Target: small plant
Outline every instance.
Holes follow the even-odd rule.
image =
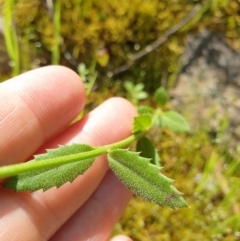
[[[35,159],[26,163],[4,166],[0,168],[0,178],[9,177],[3,185],[3,187],[13,189],[18,192],[23,191],[28,191],[33,192],[40,189],[46,190],[54,186],[59,187],[67,182],[72,182],[78,176],[84,173],[93,163],[96,157],[106,154],[110,167],[118,178],[131,190],[136,194],[144,198],[145,200],[152,201],[162,206],[167,206],[173,208],[186,207],[187,205],[180,192],[172,186],[172,180],[160,173],[160,159],[157,152],[152,143],[145,135],[154,126],[161,127],[165,126],[176,131],[188,131],[189,128],[187,123],[181,115],[172,111],[164,111],[159,107],[155,109],[147,106],[144,106],[139,109],[139,115],[134,118],[132,131],[132,135],[118,142],[103,146],[94,147],[84,144],[73,144],[69,146],[62,146],[57,149],[48,150],[47,153],[35,156]],[[136,149],[136,153],[125,148],[135,141],[137,142]],[[155,100],[159,105],[162,105],[162,96],[158,94]],[[163,91],[164,95],[167,94]]]
[[[87,96],[89,96],[90,93],[96,80],[97,76],[97,71],[95,69],[96,65],[96,61],[97,60],[93,59],[90,67],[88,69],[84,63],[80,63],[78,66],[78,71],[79,75],[80,75],[85,87]]]
[[[146,99],[148,97],[148,93],[143,90],[144,89],[144,85],[143,83],[139,83],[135,85],[130,81],[125,81],[124,84],[124,88],[126,89],[127,93],[127,99],[129,99],[133,104],[137,104],[140,100]]]

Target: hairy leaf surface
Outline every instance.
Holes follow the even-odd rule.
[[[160,117],[161,119],[160,123],[162,127],[166,127],[174,131],[179,132],[186,132],[190,130],[189,125],[185,118],[180,114],[174,111],[165,111],[167,112],[162,112],[161,117]]]
[[[141,115],[146,115],[153,116],[155,111],[156,110],[149,106],[140,106],[136,109],[138,110],[138,114]]]
[[[28,172],[26,173],[11,177],[4,183],[4,187],[12,189],[16,191],[30,191],[32,192],[41,189],[46,190],[54,186],[59,187],[67,182],[72,182],[77,176],[82,174],[91,166],[94,161],[94,158],[84,160],[80,161],[63,165],[57,167]],[[48,152],[44,154],[37,155],[33,161],[39,161],[58,157],[61,158],[68,155],[89,151],[94,149],[92,147],[84,144],[73,144],[69,146],[62,146],[57,149],[48,150]]]
[[[152,119],[149,115],[141,115],[134,117],[133,129],[133,133],[135,133],[139,131],[143,131],[147,130],[147,128],[151,125]]]
[[[153,98],[160,106],[164,106],[167,102],[169,98],[167,91],[162,87],[161,87],[157,89],[154,94]]]
[[[128,150],[117,149],[109,151],[108,158],[110,167],[114,172],[119,179],[131,190],[136,194],[144,198],[145,200],[152,201],[162,206],[168,206],[172,208],[182,207],[186,207],[187,205],[180,192],[171,185],[172,180],[159,173],[159,168],[149,163],[149,159],[140,157],[138,153],[128,151]]]

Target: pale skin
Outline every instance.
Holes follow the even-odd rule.
[[[84,107],[85,97],[84,87],[78,75],[65,67],[55,66],[50,66],[30,71],[0,84],[0,166],[23,162],[30,159],[33,154],[44,152],[46,148],[52,148],[73,143],[85,143],[95,146],[103,145],[118,141],[130,135],[133,117],[137,114],[135,108],[127,101],[121,98],[111,98],[92,111],[84,118],[70,127],[66,128]],[[0,188],[0,240],[7,241],[70,241],[107,241],[114,226],[121,216],[132,194],[129,190],[125,188],[109,169],[105,155],[97,159],[92,166],[84,175],[80,176],[72,183],[67,183],[58,189],[52,188],[45,192],[41,191],[17,193],[11,190]],[[132,241],[127,236],[120,236],[114,237],[113,241]]]

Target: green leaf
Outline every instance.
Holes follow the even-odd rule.
[[[166,127],[174,131],[179,132],[186,132],[190,130],[189,125],[185,118],[180,114],[174,111],[167,111],[162,113],[160,117],[160,123],[162,127]]]
[[[87,69],[85,64],[84,63],[80,63],[78,66],[78,72],[81,77],[82,81],[86,84],[87,80],[87,75],[89,74],[89,70]]]
[[[147,106],[142,105],[144,106],[140,106],[137,108],[139,116],[140,115],[146,115],[153,116],[155,112],[154,108]]]
[[[125,89],[129,92],[132,92],[134,89],[134,84],[130,81],[125,81],[123,84]]]
[[[94,158],[84,160],[80,161],[59,166],[59,167],[50,168],[27,172],[27,173],[17,175],[10,178],[4,183],[4,187],[7,188],[13,189],[16,191],[30,191],[32,192],[41,189],[46,190],[54,186],[59,187],[67,182],[72,182],[77,176],[82,174],[91,166],[94,161]],[[57,157],[67,156],[67,155],[90,151],[94,149],[90,146],[82,144],[73,144],[69,146],[62,146],[57,149],[50,150],[45,154],[37,155],[33,161],[39,161]]]
[[[138,91],[140,92],[136,92],[134,96],[136,99],[141,100],[146,99],[148,97],[148,93],[144,91]]]
[[[151,117],[148,115],[141,115],[134,117],[133,129],[133,133],[135,133],[139,131],[143,131],[147,130],[150,126],[152,121]]]
[[[153,97],[154,101],[156,101],[159,105],[164,106],[167,102],[169,98],[167,91],[166,92],[165,88],[162,87],[158,88],[155,92]]]
[[[150,164],[148,159],[140,157],[138,153],[127,151],[129,150],[115,149],[108,152],[108,159],[110,167],[116,175],[123,183],[125,185],[136,194],[144,198],[145,200],[152,201],[162,206],[164,205],[173,208],[182,207],[186,207],[187,205],[180,192],[171,185],[172,180],[159,173],[159,168]]]
[[[143,83],[139,83],[135,85],[134,88],[136,92],[139,92],[143,90],[144,88],[144,84]]]
[[[139,153],[140,151],[140,156],[143,157],[150,159],[150,162],[155,165],[159,167],[160,167],[160,158],[156,149],[153,145],[151,141],[146,137],[142,137],[142,138],[138,140],[136,148]]]

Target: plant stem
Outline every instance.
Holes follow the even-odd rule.
[[[51,158],[39,161],[31,161],[24,163],[9,165],[0,167],[0,178],[4,178],[17,175],[23,173],[42,169],[47,168],[53,168],[61,165],[70,163],[87,159],[97,157],[101,155],[105,154],[110,150],[119,148],[123,148],[129,145],[133,142],[137,140],[144,135],[145,135],[146,131],[142,132],[139,132],[128,137],[118,142],[110,144],[100,147],[94,147],[94,149],[90,151],[85,152],[76,154],[72,154],[65,156]]]
[[[6,0],[4,3],[4,34],[5,42],[7,50],[9,56],[13,62],[12,76],[13,75],[14,76],[18,74],[19,74],[20,69],[19,52],[17,35],[15,26],[13,20],[13,13],[14,1],[12,0]]]
[[[54,28],[54,42],[52,52],[52,64],[59,64],[60,56],[60,51],[61,33],[61,1],[59,0],[57,1],[56,2],[54,8],[53,22]]]

